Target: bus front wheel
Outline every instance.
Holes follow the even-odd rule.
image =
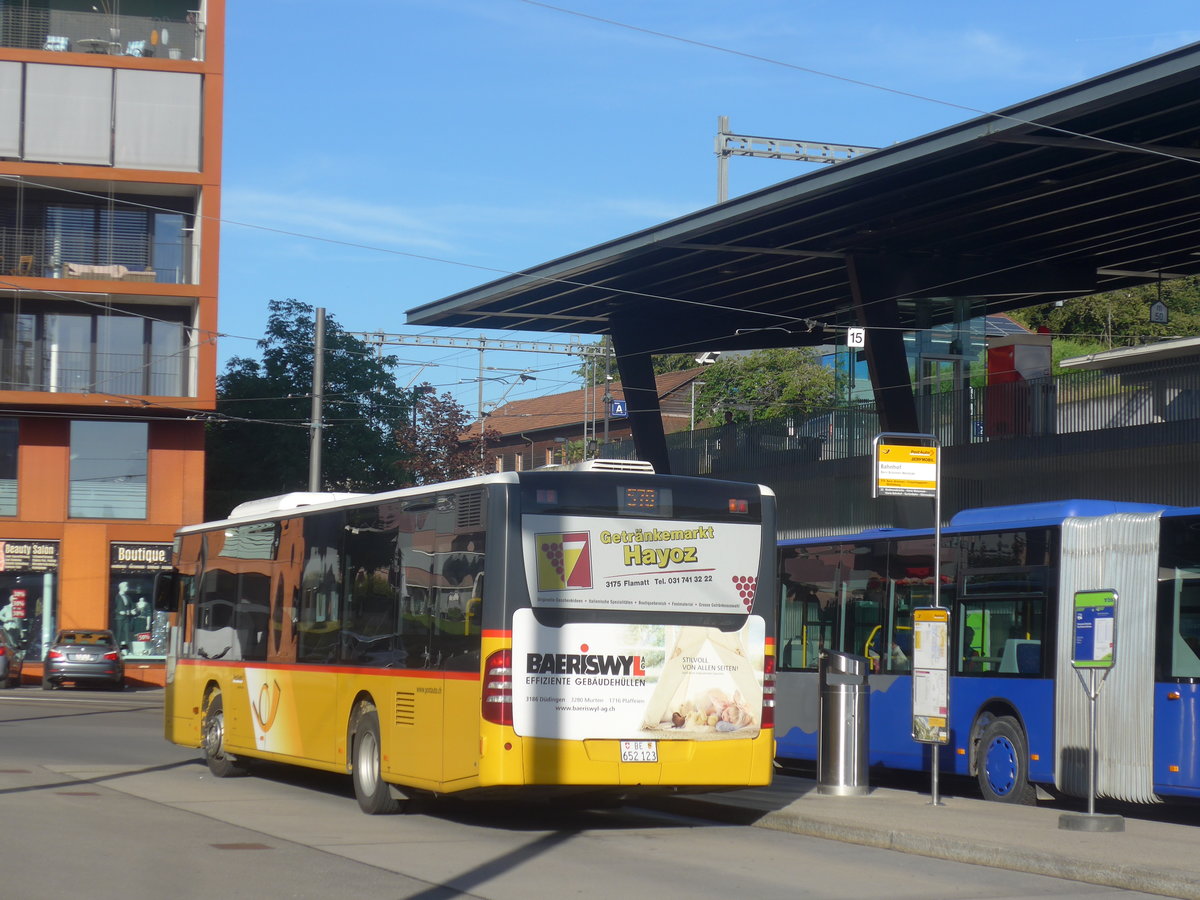
[[[983,797],[987,800],[1024,805],[1033,805],[1036,797],[1035,791],[1028,779],[1028,754],[1027,745],[1020,725],[1011,717],[1000,717],[989,722],[982,733],[977,752],[977,775]]]
[[[386,814],[396,812],[400,804],[392,796],[389,786],[381,777],[381,746],[379,720],[376,709],[373,705],[365,703],[357,708],[352,729],[353,738],[352,779],[355,796],[360,807],[366,813],[372,815]]]
[[[205,709],[202,725],[202,745],[206,764],[213,775],[223,778],[245,775],[248,771],[246,765],[225,750],[225,724],[222,699],[220,690],[214,690],[209,696]]]

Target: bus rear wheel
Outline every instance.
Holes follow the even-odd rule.
[[[213,775],[223,778],[240,776],[248,773],[245,764],[226,751],[224,739],[224,721],[222,697],[220,690],[214,690],[209,695],[205,709],[202,725],[202,745],[206,764]]]
[[[352,779],[355,796],[362,811],[371,815],[389,814],[398,811],[399,803],[392,795],[388,784],[381,777],[381,746],[379,720],[376,708],[372,704],[364,703],[357,708],[351,732],[353,736]]]
[[[1021,727],[1013,717],[1000,717],[989,722],[984,729],[977,750],[977,775],[982,795],[986,800],[1023,805],[1034,805],[1036,793],[1028,778],[1028,749]]]

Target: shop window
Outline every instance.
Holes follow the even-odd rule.
[[[23,652],[27,662],[41,662],[45,648],[53,638],[57,624],[56,590],[58,571],[59,543],[54,541],[0,540],[0,624]]]
[[[70,481],[69,516],[73,518],[144,519],[147,513],[148,424],[138,422],[76,421],[71,423],[70,442]]]
[[[109,626],[118,640],[127,659],[161,659],[165,658],[169,631],[168,614],[162,611],[156,612],[152,605],[154,573],[170,568],[171,544],[138,544],[112,543],[110,547],[110,607]]]

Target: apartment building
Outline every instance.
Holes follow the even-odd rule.
[[[39,679],[43,655],[57,628],[112,628],[125,646],[127,681],[162,684],[166,622],[151,610],[153,573],[166,565],[175,528],[203,518],[203,413],[215,407],[217,299],[225,0],[0,0],[0,623],[26,649],[25,680]]]

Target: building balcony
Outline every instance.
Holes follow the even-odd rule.
[[[78,394],[188,398],[196,396],[197,346],[192,328],[196,310],[191,308],[142,302],[122,303],[111,294],[108,302],[93,302],[85,306],[53,298],[0,300],[0,391],[32,392],[43,394]],[[29,403],[41,402],[31,397]]]
[[[163,14],[156,16],[110,14],[103,9],[114,6],[111,0],[100,0],[90,12],[57,8],[53,0],[47,8],[28,7],[20,0],[0,0],[0,46],[24,49],[178,60],[200,60],[204,58],[204,23],[199,12],[187,9],[185,4],[160,1],[157,5]]]
[[[125,397],[189,397],[188,383],[189,357],[186,353],[163,355],[60,350],[55,348],[34,364],[15,366],[10,373],[13,379],[0,379],[0,390],[52,393],[90,394]]]
[[[132,283],[193,284],[193,246],[188,233],[182,232],[172,239],[149,234],[72,234],[40,229],[0,229],[0,276],[11,276],[76,280],[84,279]]]

